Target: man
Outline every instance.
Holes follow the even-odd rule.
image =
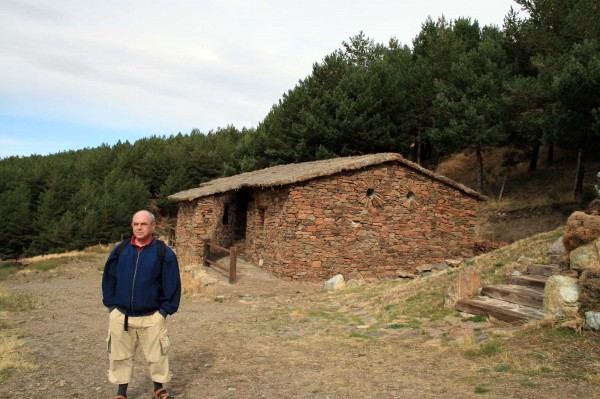
[[[110,364],[108,373],[110,382],[118,384],[118,391],[115,399],[127,399],[127,386],[132,378],[135,353],[138,343],[141,345],[154,386],[152,391],[154,399],[173,399],[162,385],[170,380],[169,364],[167,354],[170,345],[166,325],[166,317],[176,312],[180,304],[181,285],[177,258],[173,251],[161,241],[155,238],[153,233],[156,226],[155,216],[147,210],[136,212],[132,219],[133,238],[118,245],[110,254],[105,265],[102,282],[103,304],[109,309],[109,331],[107,342]]]

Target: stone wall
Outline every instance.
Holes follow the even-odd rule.
[[[326,279],[338,273],[348,278],[358,272],[364,277],[394,277],[397,270],[414,272],[419,264],[440,262],[447,258],[472,256],[476,216],[476,199],[438,181],[395,163],[371,167],[360,171],[342,173],[256,194],[255,201],[249,209],[248,226],[245,252],[253,261],[274,274],[285,279]]]
[[[360,273],[364,277],[395,277],[397,271],[415,272],[417,265],[440,262],[446,259],[473,256],[477,199],[441,182],[394,162],[366,168],[362,170],[342,173],[282,187],[255,189],[250,193],[246,216],[245,241],[235,242],[239,252],[266,270],[284,279],[300,279],[323,280],[339,273],[348,278]],[[209,197],[180,205],[177,228],[177,255],[198,262],[202,255],[202,240],[207,238],[223,246],[232,246],[235,208],[232,193]],[[228,226],[222,223],[225,204],[229,204]]]
[[[198,263],[202,261],[203,253],[203,240],[213,238],[215,221],[215,197],[206,197],[198,200],[187,202],[180,202],[178,212],[176,230],[176,249],[178,257],[180,263],[187,264]]]

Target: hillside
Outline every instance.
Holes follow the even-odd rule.
[[[477,238],[483,240],[512,242],[542,232],[548,231],[564,225],[568,217],[573,211],[585,209],[593,197],[592,190],[596,182],[596,175],[600,169],[600,162],[596,160],[587,160],[586,165],[584,191],[582,198],[573,199],[572,194],[578,155],[573,151],[555,150],[554,161],[551,166],[545,166],[546,150],[542,149],[537,171],[528,173],[528,161],[518,163],[507,175],[501,201],[498,200],[504,177],[502,162],[506,150],[500,149],[484,153],[485,183],[485,194],[490,200],[480,204],[478,211],[479,218]],[[470,187],[475,188],[475,155],[458,154],[440,163],[437,172]]]

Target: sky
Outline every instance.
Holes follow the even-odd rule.
[[[43,155],[127,141],[134,142],[142,137],[188,134],[195,128],[204,133],[231,125],[239,129],[256,127],[285,93],[312,73],[312,65],[342,47],[342,43],[362,32],[377,43],[387,44],[392,37],[410,46],[426,19],[470,17],[483,25],[501,26],[511,6],[519,8],[513,0],[245,0],[0,0],[0,157]]]

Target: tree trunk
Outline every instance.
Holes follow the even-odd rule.
[[[540,147],[540,143],[536,141],[531,150],[530,161],[528,171],[530,173],[534,172],[537,168],[537,164],[539,156]]]
[[[476,183],[477,187],[477,191],[479,194],[483,194],[483,159],[482,155],[481,150],[477,149],[476,152],[477,166]]]
[[[553,164],[554,152],[554,145],[553,143],[549,143],[548,146],[548,148],[546,160],[546,166],[548,167],[552,165]]]
[[[507,178],[508,171],[506,171],[504,176],[502,184],[498,198],[498,202],[500,202],[502,201],[503,193],[505,186],[505,185]]]
[[[585,167],[585,161],[582,152],[582,148],[578,152],[577,169],[575,182],[573,190],[573,200],[579,195],[583,193],[583,182]]]

